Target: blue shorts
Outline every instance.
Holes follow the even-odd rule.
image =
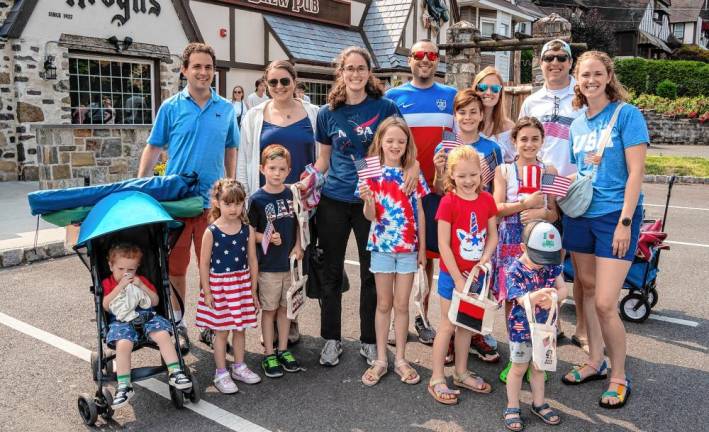
[[[106,337],[106,343],[113,346],[117,340],[128,340],[135,344],[140,340],[139,335],[135,329],[130,323],[118,321],[117,320],[110,323],[108,333]],[[152,333],[162,330],[172,334],[172,324],[165,318],[157,314],[143,325],[143,332],[146,337]],[[144,316],[150,314],[150,312],[143,311],[139,311],[139,314]]]
[[[444,271],[440,271],[438,277],[438,285],[437,283],[438,294],[443,298],[448,300],[452,300],[453,292],[455,288],[455,283],[450,274]],[[476,286],[471,286],[471,291],[475,293],[479,293],[481,289],[481,284],[482,280],[480,277],[476,282]]]
[[[573,218],[563,216],[564,234],[562,238],[563,248],[568,251],[581,253],[592,254],[598,257],[619,259],[613,253],[613,236],[621,215],[621,210],[601,216],[589,218],[585,217]],[[626,254],[621,259],[630,261],[634,259],[642,218],[642,207],[638,206],[632,218],[630,245]]]
[[[392,253],[372,251],[371,253],[370,268],[370,273],[396,273],[401,274],[416,273],[418,269],[418,252],[402,253]]]

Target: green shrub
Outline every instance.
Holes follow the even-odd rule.
[[[616,73],[621,83],[638,94],[655,92],[659,83],[664,80],[672,80],[677,86],[677,96],[704,96],[709,95],[709,64],[695,61],[675,60],[650,60],[638,58],[616,59],[615,64]]]
[[[709,50],[699,47],[701,46],[695,45],[686,44],[681,47],[677,49],[673,52],[671,58],[679,60],[687,60],[700,61],[705,63],[709,63]]]
[[[658,84],[655,91],[655,94],[660,97],[671,99],[677,99],[678,87],[672,80],[665,79]]]

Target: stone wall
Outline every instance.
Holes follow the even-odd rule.
[[[700,124],[697,119],[677,118],[661,115],[651,111],[645,110],[643,113],[648,124],[648,128],[650,133],[650,141],[654,144],[697,145],[709,145],[709,123]]]
[[[38,125],[32,129],[36,135],[39,164],[40,189],[52,189],[93,185],[119,181],[135,177],[137,173],[139,159],[150,130],[150,126],[93,126],[90,130],[82,126],[58,125]]]

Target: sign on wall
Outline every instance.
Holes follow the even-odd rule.
[[[131,16],[131,12],[135,14],[145,14],[159,16],[162,9],[160,3],[156,0],[70,0],[66,0],[66,4],[71,7],[77,7],[84,10],[87,6],[96,6],[96,5],[119,10],[119,12],[113,16],[110,22],[115,23],[120,27],[130,20]]]
[[[284,15],[296,16],[302,18],[334,24],[350,26],[350,20],[351,6],[349,2],[341,0],[221,0],[222,3],[244,6],[255,9],[266,10],[273,13]]]

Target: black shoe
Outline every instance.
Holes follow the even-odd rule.
[[[420,343],[428,345],[432,345],[435,338],[436,333],[432,326],[426,326],[422,317],[423,316],[418,315],[415,319],[415,328],[418,334],[418,339]]]
[[[284,370],[291,373],[300,371],[301,367],[295,358],[290,351],[286,350],[277,354],[278,361],[283,369]]]
[[[179,370],[174,372],[169,375],[169,384],[179,390],[184,390],[188,389],[192,387],[192,382],[188,376],[183,372],[183,371]]]
[[[262,368],[266,376],[272,378],[278,378],[284,376],[283,368],[282,368],[276,355],[272,354],[264,358],[261,363]]]
[[[485,338],[482,334],[474,333],[471,338],[471,342],[470,353],[475,355],[481,360],[488,363],[497,363],[500,359],[500,355],[496,348],[492,347],[485,340]]]
[[[111,407],[114,409],[118,409],[126,405],[130,399],[134,396],[134,391],[132,386],[119,386],[116,391]]]

